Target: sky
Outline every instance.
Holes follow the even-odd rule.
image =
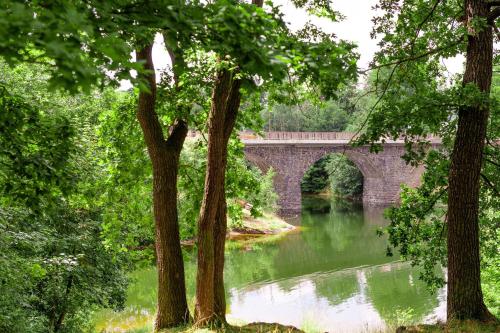
[[[326,19],[320,19],[314,18],[314,23],[324,29],[325,32],[331,33],[335,33],[339,38],[355,42],[358,46],[358,52],[361,56],[359,63],[361,69],[367,68],[377,48],[377,42],[369,37],[372,27],[371,19],[374,13],[372,6],[376,4],[378,0],[335,0],[334,9],[340,12],[346,18],[341,22],[333,23]],[[285,19],[293,30],[298,30],[307,22],[308,16],[305,11],[294,7],[290,1],[284,0],[274,0],[275,5],[282,6],[282,10],[285,15]],[[157,36],[153,52],[153,58],[156,69],[164,69],[170,64],[170,60],[163,46],[163,41],[161,36]]]
[[[327,33],[334,33],[338,38],[353,42],[358,45],[357,52],[361,55],[357,66],[362,70],[368,68],[373,56],[377,49],[377,41],[370,38],[370,34],[372,30],[372,18],[376,13],[372,8],[379,0],[332,0],[334,9],[342,14],[345,18],[340,22],[332,22],[326,19],[320,19],[314,18],[314,23],[319,26]],[[305,11],[300,9],[295,8],[289,0],[274,0],[274,4],[282,7],[282,11],[285,16],[285,20],[293,30],[299,29],[306,23],[309,18]],[[160,70],[167,68],[170,64],[170,59],[164,47],[162,37],[158,34],[153,49],[153,59],[158,76]],[[444,64],[451,74],[457,73],[463,71],[463,56],[451,59],[445,60]],[[126,89],[130,88],[130,82],[122,82],[121,89]]]
[[[371,20],[375,13],[372,8],[379,0],[333,0],[333,8],[345,17],[343,21],[334,23],[326,19],[322,19],[314,18],[313,23],[319,26],[327,33],[333,33],[340,39],[351,41],[358,45],[358,52],[361,56],[358,65],[362,70],[367,68],[377,48],[377,41],[370,38],[370,33],[372,29],[372,24]],[[285,19],[293,30],[299,29],[310,19],[304,10],[298,9],[293,6],[290,1],[284,0],[275,0],[275,5],[281,5],[285,15]]]

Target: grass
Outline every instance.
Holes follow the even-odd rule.
[[[222,328],[215,329],[205,328],[197,328],[193,326],[188,326],[175,328],[161,331],[161,333],[229,333],[303,333],[303,331],[291,326],[285,326],[280,324],[272,323],[252,323],[247,325],[239,326],[235,326],[229,325]],[[143,333],[143,331],[132,331],[127,333]]]
[[[237,325],[228,325],[222,328],[200,328],[190,325],[164,330],[161,333],[305,333],[319,333],[328,331],[316,326],[313,321],[308,321],[299,329],[292,326],[287,326],[275,323],[256,323]],[[430,325],[424,324],[412,326],[402,326],[398,328],[390,327],[380,330],[371,330],[367,329],[364,333],[424,333],[495,333],[500,332],[500,325],[498,322],[494,323],[486,323],[474,321],[460,321],[447,324],[438,324]],[[116,331],[122,333],[153,333],[152,326],[148,326],[122,331]]]
[[[287,231],[294,229],[294,227],[275,214],[269,213],[264,212],[262,216],[255,218],[251,216],[249,211],[244,210],[244,214],[242,224],[242,226],[233,228],[238,232],[244,234],[246,233],[275,234]]]
[[[467,320],[469,321],[458,321],[446,324],[424,325],[419,325],[407,327],[402,327],[398,328],[397,332],[420,333],[443,333],[441,332],[450,333],[495,333],[500,332],[500,324],[497,322],[487,323],[475,321]]]

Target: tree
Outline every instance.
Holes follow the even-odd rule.
[[[11,66],[20,63],[39,63],[46,64],[45,70],[50,74],[50,81],[52,87],[65,89],[73,93],[83,90],[88,92],[92,86],[103,86],[108,82],[123,79],[133,79],[129,69],[141,69],[129,58],[133,48],[126,35],[141,35],[149,29],[143,25],[129,24],[130,16],[127,10],[135,2],[131,1],[118,2],[84,1],[70,1],[59,0],[48,3],[7,0],[0,3],[0,16],[4,18],[0,23],[0,35],[4,37],[0,43],[0,53]],[[111,72],[115,74],[113,80],[107,75]],[[139,3],[137,8],[141,8]]]
[[[335,194],[345,198],[357,199],[361,199],[363,190],[363,176],[357,166],[346,157],[342,155],[333,155],[326,166],[326,169],[329,173],[331,188]]]
[[[476,102],[469,105],[460,106],[458,113],[458,121],[448,180],[448,226],[447,230],[448,254],[448,292],[447,313],[448,319],[476,319],[485,320],[490,319],[491,315],[484,304],[480,280],[479,227],[479,198],[480,178],[489,112],[489,103]],[[465,18],[464,24],[467,26],[468,34],[465,72],[463,78],[463,87],[473,86],[483,95],[488,96],[490,91],[492,74],[493,46],[492,23],[496,17],[490,18],[490,6],[485,1],[475,0],[464,0]],[[481,27],[476,25],[481,21],[487,25]],[[492,15],[500,16],[493,11]]]
[[[184,272],[184,266],[180,242],[177,205],[177,181],[180,153],[188,131],[187,125],[182,119],[178,119],[172,127],[170,134],[165,138],[163,130],[155,110],[156,100],[156,83],[154,67],[152,56],[152,43],[150,43],[137,52],[137,61],[144,62],[144,66],[149,72],[146,77],[148,84],[147,91],[140,91],[138,99],[137,117],[140,123],[152,165],[153,173],[153,200],[156,237],[155,241],[158,277],[158,301],[157,316],[155,322],[155,330],[159,330],[184,323],[189,320],[189,311],[187,305]]]
[[[459,2],[435,1],[431,3],[407,0],[399,6],[392,1],[380,1],[379,7],[384,13],[375,20],[376,26],[373,32],[384,34],[381,44],[382,49],[375,58],[374,69],[387,68],[386,74],[378,78],[379,98],[368,120],[368,129],[359,142],[373,142],[382,138],[404,136],[408,150],[406,157],[410,163],[418,163],[426,157],[425,139],[421,137],[431,134],[442,136],[445,147],[452,147],[450,164],[446,164],[447,153],[426,155],[429,166],[444,176],[424,178],[427,205],[406,212],[418,210],[415,223],[410,222],[421,241],[429,240],[427,251],[412,252],[418,247],[408,247],[408,240],[397,235],[393,226],[389,231],[393,235],[391,242],[397,245],[417,263],[421,262],[423,255],[438,254],[433,258],[440,258],[443,253],[439,244],[445,226],[447,233],[448,296],[447,319],[475,319],[484,320],[492,318],[483,302],[480,279],[479,232],[479,195],[481,174],[490,106],[490,92],[493,56],[493,37],[492,30],[499,13],[498,3],[478,0],[467,0]],[[465,71],[460,84],[446,86],[443,68],[439,66],[439,59],[448,58],[461,53],[466,57]],[[447,201],[446,226],[437,218],[424,219],[439,201]],[[400,214],[394,213],[395,229],[399,221],[410,221]],[[378,144],[372,144],[374,151],[381,148]],[[427,274],[432,269],[432,265],[426,265]],[[429,258],[423,262],[429,264],[433,260]]]
[[[123,2],[77,1],[70,4],[54,2],[48,5],[40,3],[22,3],[7,0],[0,8],[6,17],[14,17],[20,20],[3,20],[0,29],[5,36],[19,36],[15,40],[9,39],[1,45],[1,52],[12,65],[21,61],[47,63],[53,86],[62,87],[74,93],[81,89],[87,90],[94,85],[101,85],[109,80],[107,74],[112,71],[115,79],[131,78],[129,69],[137,69],[140,75],[136,84],[142,88],[139,98],[138,118],[144,131],[145,140],[152,160],[154,177],[155,215],[157,222],[157,250],[160,291],[158,317],[156,323],[158,329],[188,321],[189,316],[185,294],[182,256],[178,232],[176,182],[179,154],[188,129],[185,122],[177,117],[171,135],[164,141],[161,125],[155,113],[156,87],[154,80],[154,69],[151,58],[151,44],[138,52],[138,62],[131,61],[130,52],[136,43],[151,35],[152,30],[166,28],[176,31],[183,30],[167,19],[174,9],[166,10],[157,16],[148,14],[166,6],[164,2]]]
[[[214,49],[218,57],[218,64],[212,92],[211,105],[208,122],[208,154],[204,195],[198,223],[198,266],[195,315],[197,323],[204,325],[219,325],[225,323],[225,305],[223,279],[224,247],[227,227],[225,189],[225,170],[227,162],[227,144],[237,118],[240,103],[244,92],[255,89],[256,85],[253,79],[257,75],[264,85],[269,84],[282,84],[284,78],[293,73],[293,80],[310,82],[318,86],[326,99],[334,97],[337,87],[354,76],[355,61],[356,55],[352,53],[352,45],[344,42],[336,43],[331,36],[320,32],[316,27],[310,25],[295,35],[288,31],[274,7],[269,14],[262,10],[262,1],[254,1],[252,5],[224,3],[215,3],[214,23],[218,21],[220,11],[226,13],[225,25],[232,21],[238,22],[237,44],[232,44],[234,36],[231,32],[225,41],[233,49]],[[331,70],[335,67],[344,72],[344,76],[331,75]],[[329,13],[330,8],[327,4],[322,13]]]
[[[64,331],[81,332],[89,325],[91,312],[100,306],[119,309],[123,306],[127,284],[125,270],[127,266],[123,256],[106,248],[101,241],[101,225],[102,211],[94,191],[88,189],[87,185],[98,171],[93,161],[86,153],[87,145],[90,139],[83,123],[76,117],[69,119],[73,108],[72,101],[55,93],[49,93],[45,76],[33,78],[29,75],[31,71],[40,73],[40,68],[20,67],[10,71],[2,62],[3,74],[0,92],[0,106],[4,112],[0,117],[0,218],[1,275],[2,279],[0,290],[3,296],[0,305],[0,331],[58,332]],[[18,91],[38,96],[33,100],[28,101],[7,91]],[[96,111],[79,105],[79,112],[91,113]],[[27,92],[28,87],[35,90]]]

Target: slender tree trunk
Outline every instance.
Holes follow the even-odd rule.
[[[196,298],[196,320],[198,325],[220,325],[225,323],[225,296],[223,283],[224,249],[227,224],[225,193],[225,173],[227,162],[227,146],[230,135],[233,129],[240,102],[240,81],[233,78],[233,74],[227,70],[221,70],[218,74],[212,96],[212,106],[210,111],[208,127],[208,145],[207,168],[205,183],[205,190],[198,225],[198,264]]]
[[[240,88],[241,84],[241,79],[234,79],[234,74],[227,70],[221,70],[218,74],[212,96],[212,105],[209,116],[208,145],[208,158],[205,182],[205,190],[198,225],[198,263],[195,316],[197,324],[220,326],[226,322],[225,314],[226,308],[223,274],[224,266],[224,253],[227,225],[227,206],[225,192],[225,175],[228,154],[227,145],[235,124],[241,100]],[[264,0],[252,0],[252,4],[262,7]]]
[[[448,320],[457,319],[477,319],[482,320],[492,318],[484,304],[480,280],[479,227],[478,219],[480,176],[489,110],[487,105],[473,105],[464,107],[459,110],[458,126],[451,161],[449,177],[448,224],[448,287],[447,314]],[[484,93],[489,93],[492,75],[492,27],[487,27],[480,31],[472,31],[471,22],[473,18],[484,17],[488,16],[488,9],[484,0],[465,0],[466,15],[469,31],[465,73],[463,81],[463,85],[474,84]]]
[[[225,319],[226,306],[223,274],[225,257],[224,256],[225,244],[227,229],[227,205],[225,191],[225,183],[223,182],[223,189],[218,204],[218,213],[216,217],[216,222],[214,230],[215,250],[215,271],[214,275],[215,295],[215,311],[217,317]],[[224,153],[222,157],[221,165],[226,171],[228,154],[227,146],[236,121],[241,99],[241,95],[239,90],[241,85],[241,80],[232,80],[230,92],[227,101],[224,134]],[[225,173],[224,180],[225,182]]]
[[[156,86],[154,68],[152,58],[152,43],[137,52],[137,61],[144,61],[144,66],[151,72],[145,76],[149,84],[150,92],[140,92],[139,96],[137,116],[142,129],[153,169],[153,194],[156,246],[158,281],[158,299],[155,331],[185,323],[189,320],[189,311],[187,306],[183,260],[180,243],[177,204],[177,181],[180,153],[188,131],[186,123],[182,121],[177,121],[172,128],[167,140],[164,139],[163,131],[155,111],[156,95]]]
[[[215,258],[214,275],[214,312],[216,317],[223,319],[220,321],[224,322],[225,320],[226,305],[224,283],[223,275],[224,267],[225,242],[227,230],[227,206],[225,194],[225,185],[223,184],[222,194],[220,196],[218,203],[218,207],[214,229],[214,254]],[[226,169],[227,163],[227,148],[225,154],[220,164]]]
[[[54,327],[53,332],[59,332],[63,326],[63,323],[67,312],[67,308],[69,295],[71,291],[73,283],[73,275],[70,275],[67,282],[66,287],[64,301],[63,305],[60,312],[57,320],[55,323]]]

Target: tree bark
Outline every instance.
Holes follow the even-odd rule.
[[[189,321],[189,311],[187,306],[183,260],[180,242],[177,205],[177,181],[180,153],[188,131],[187,123],[178,119],[173,126],[167,140],[165,140],[162,128],[155,111],[156,95],[156,85],[154,69],[152,58],[152,43],[137,52],[137,61],[144,61],[144,67],[150,72],[144,76],[149,86],[149,92],[140,91],[139,95],[137,117],[141,126],[153,169],[153,194],[155,229],[155,245],[157,261],[158,287],[157,312],[155,322],[155,331],[185,323]]]
[[[479,227],[478,217],[480,177],[489,111],[488,105],[468,105],[459,109],[457,133],[451,158],[451,164],[449,173],[447,242],[448,250],[448,283],[447,314],[448,320],[459,319],[474,319],[483,320],[490,319],[491,315],[484,304],[480,280]],[[466,21],[469,26],[468,44],[466,58],[466,67],[462,85],[475,84],[482,93],[489,94],[492,76],[493,35],[491,27],[487,27],[479,31],[473,31],[470,25],[473,18],[481,17],[486,18],[488,14],[488,8],[486,2],[482,0],[465,0],[465,9]]]
[[[227,206],[225,192],[225,175],[228,154],[227,145],[235,124],[241,100],[240,86],[242,80],[234,78],[234,74],[225,69],[219,71],[212,95],[212,106],[210,111],[208,127],[208,153],[205,183],[205,190],[198,225],[198,264],[195,315],[197,324],[203,326],[209,325],[214,326],[220,326],[226,323],[225,314],[226,310],[225,293],[223,278],[224,262],[224,253],[227,225]],[[252,4],[262,8],[263,0],[252,0]]]
[[[219,326],[225,323],[225,295],[223,283],[224,249],[227,226],[227,212],[225,194],[225,172],[227,164],[227,145],[234,126],[240,103],[241,96],[239,90],[241,82],[235,79],[233,73],[227,70],[221,70],[218,74],[212,96],[212,105],[209,116],[208,129],[208,153],[204,195],[198,223],[198,263],[195,316],[198,325],[212,325]]]
[[[227,205],[225,191],[225,173],[222,192],[218,204],[218,213],[216,216],[216,222],[214,230],[215,250],[215,271],[214,275],[215,297],[215,313],[217,317],[225,319],[226,304],[225,299],[225,292],[223,280],[224,258],[225,243],[227,230]],[[228,152],[227,147],[231,134],[234,128],[241,100],[241,94],[239,90],[241,85],[241,80],[232,80],[231,89],[227,101],[224,134],[224,153],[221,163],[225,172],[227,165]]]

